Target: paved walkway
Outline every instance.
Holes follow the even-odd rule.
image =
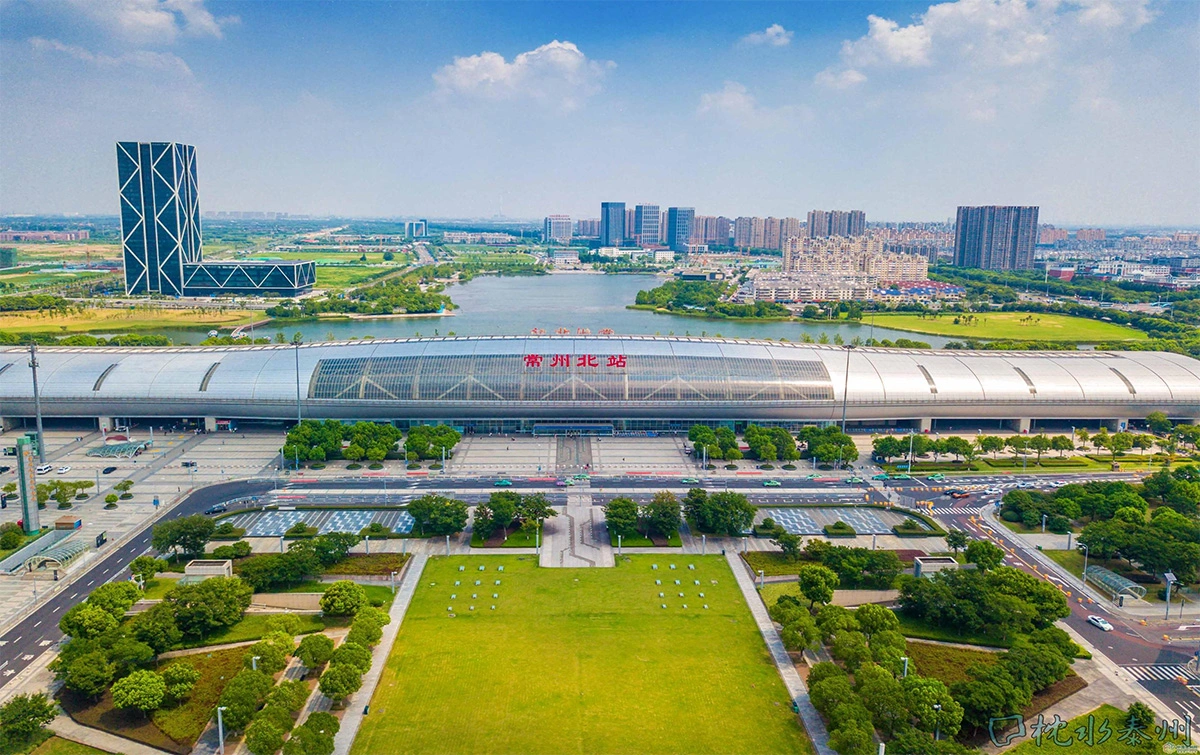
[[[63,713],[53,720],[48,727],[54,734],[68,740],[121,755],[171,755],[162,750],[99,730],[79,724]]]
[[[824,722],[810,701],[808,691],[793,662],[784,647],[779,635],[755,589],[753,580],[746,566],[736,554],[727,551],[726,557],[776,665],[789,694],[799,708],[799,715],[818,755],[837,755],[828,745],[828,734]]]
[[[585,485],[569,489],[568,502],[562,514],[546,522],[543,529],[544,542],[538,564],[543,567],[611,567],[616,564],[602,508],[593,505],[591,492]]]
[[[390,611],[391,622],[384,628],[381,641],[374,649],[371,669],[364,675],[362,687],[346,701],[340,728],[335,738],[334,755],[347,755],[364,717],[364,708],[370,703],[382,672],[395,641],[400,626],[417,587],[428,558],[425,554],[416,554],[408,563]],[[321,705],[310,700],[310,706]]]

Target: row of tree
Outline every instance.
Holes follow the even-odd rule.
[[[642,506],[629,497],[617,497],[608,502],[604,508],[607,527],[612,534],[627,538],[642,532],[648,536],[652,533],[656,533],[666,538],[672,537],[679,531],[682,520],[680,502],[674,494],[668,491],[658,491],[646,505]]]
[[[545,495],[540,493],[524,495],[511,491],[499,491],[492,493],[487,502],[479,504],[476,508],[473,529],[483,540],[489,539],[497,529],[501,529],[506,539],[510,528],[523,527],[530,529],[540,529],[544,521],[557,515]],[[412,503],[408,509],[412,514]]]
[[[702,533],[735,536],[745,533],[752,525],[756,510],[749,502],[745,495],[729,491],[723,491],[709,494],[707,490],[700,488],[691,488],[683,500],[684,515],[692,528]]]

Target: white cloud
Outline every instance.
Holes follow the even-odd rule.
[[[71,0],[71,4],[81,13],[122,38],[142,43],[173,43],[179,36],[223,38],[223,27],[240,22],[237,16],[215,17],[204,5],[204,0]]]
[[[488,51],[475,55],[455,58],[453,63],[440,68],[433,77],[442,95],[456,94],[490,100],[529,99],[546,103],[566,111],[577,109],[586,98],[598,92],[605,74],[616,63],[590,59],[572,42],[555,40],[530,51],[519,53],[510,63],[500,54]]]
[[[854,68],[845,68],[840,70],[833,68],[828,68],[818,73],[815,78],[816,83],[827,88],[842,90],[854,87],[865,82],[867,78],[864,74]]]
[[[116,56],[93,52],[85,48],[66,44],[57,40],[35,37],[28,40],[35,51],[41,52],[60,53],[80,61],[91,64],[99,68],[113,68],[125,66],[183,77],[192,78],[193,73],[185,61],[173,54],[139,50],[126,53]]]
[[[977,103],[959,110],[969,118],[994,118],[1008,106],[1024,107],[1032,94],[1078,96],[1110,107],[1112,101],[1090,81],[1085,94],[1077,92],[1085,86],[1075,71],[1090,61],[1108,56],[1119,35],[1128,35],[1153,19],[1148,0],[956,0],[932,5],[907,24],[870,14],[867,19],[868,31],[863,37],[843,42],[839,62],[815,74],[814,83],[832,89],[849,89],[866,83],[869,76],[884,75],[893,88],[906,84],[919,89],[918,93],[949,102],[948,91],[971,92]]]
[[[788,105],[775,108],[762,106],[744,84],[734,81],[726,81],[721,90],[702,94],[697,113],[702,116],[716,119],[740,128],[761,130],[793,126],[809,117],[808,111],[804,108]]]
[[[777,47],[782,47],[790,44],[795,33],[787,30],[781,25],[777,23],[771,25],[762,31],[750,33],[741,39],[741,43],[747,45],[763,45]]]

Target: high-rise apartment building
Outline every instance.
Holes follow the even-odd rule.
[[[954,261],[957,266],[997,270],[1028,269],[1032,268],[1034,249],[1037,240],[1039,207],[1034,206],[983,206],[975,207],[959,206],[957,212]]]
[[[654,246],[660,242],[660,209],[658,205],[640,204],[635,207],[635,216],[633,237],[643,246]]]
[[[1082,242],[1101,242],[1106,240],[1106,233],[1105,229],[1099,228],[1086,229],[1082,228],[1076,231],[1076,240]]]
[[[600,229],[600,245],[608,247],[619,247],[625,242],[626,211],[624,202],[602,202],[601,206]]]
[[[829,211],[813,210],[808,213],[807,234],[810,238],[816,238],[830,236],[838,236],[847,237],[863,235],[866,229],[865,212],[861,210],[841,211],[835,210]]]
[[[1067,241],[1069,237],[1069,232],[1065,229],[1056,228],[1056,226],[1045,224],[1039,226],[1038,239],[1039,244],[1049,245]]]
[[[543,240],[548,243],[569,243],[572,237],[573,231],[573,226],[572,219],[567,215],[551,215],[544,218],[543,236]]]
[[[159,293],[182,297],[184,285],[183,264],[201,260],[201,219],[198,198],[195,151],[193,146],[167,142],[120,142],[116,144],[126,292],[130,294]]]
[[[693,243],[717,246],[727,246],[730,242],[731,221],[727,218],[714,216],[696,216],[694,220],[693,233]]]
[[[668,218],[666,238],[666,243],[674,252],[686,252],[686,247],[691,241],[694,223],[695,213],[693,207],[669,207],[668,212]]]

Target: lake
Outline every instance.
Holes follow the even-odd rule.
[[[458,307],[452,315],[359,320],[318,321],[263,327],[256,335],[272,335],[282,329],[289,337],[299,331],[307,342],[365,337],[390,338],[443,335],[527,335],[536,327],[550,334],[563,327],[575,333],[582,328],[596,334],[607,327],[617,334],[715,336],[800,341],[806,332],[815,340],[824,332],[832,339],[839,332],[847,343],[856,337],[886,339],[907,338],[925,341],[938,348],[950,339],[871,327],[868,319],[862,324],[841,324],[735,321],[689,317],[626,309],[640,290],[652,288],[667,280],[653,275],[610,275],[562,273],[543,276],[517,277],[484,276],[446,289]],[[176,344],[199,341],[203,336],[195,331],[167,329],[158,332],[171,337]]]

